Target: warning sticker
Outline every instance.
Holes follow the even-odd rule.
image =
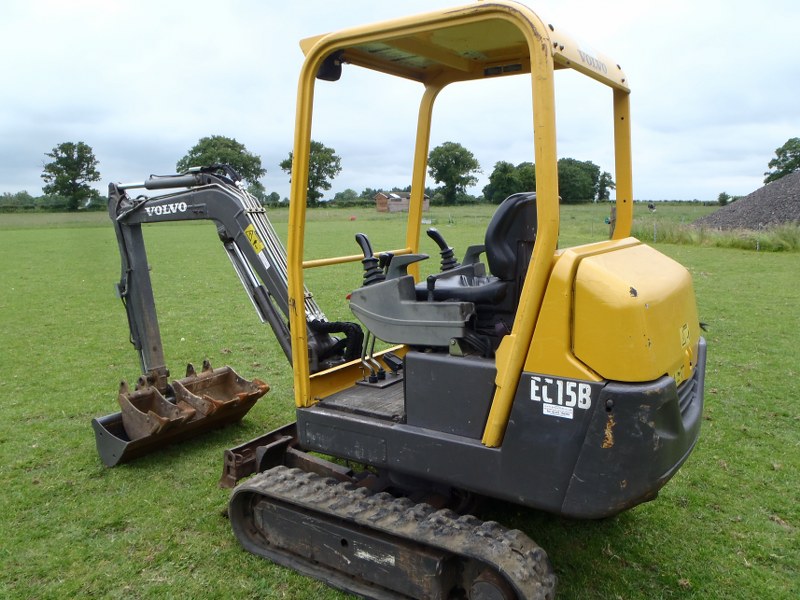
[[[244,231],[245,235],[256,253],[259,253],[264,250],[265,246],[256,233],[254,225],[251,224],[246,227]]]
[[[683,324],[680,330],[680,336],[681,346],[685,348],[688,346],[690,338],[689,328],[688,324]]]

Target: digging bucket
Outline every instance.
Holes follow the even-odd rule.
[[[97,450],[102,462],[109,467],[143,456],[174,442],[191,438],[242,419],[260,397],[269,392],[269,386],[258,378],[250,381],[240,377],[229,365],[215,369],[205,360],[202,371],[198,374],[190,363],[185,378],[175,380],[168,387],[166,396],[141,377],[132,392],[125,381],[121,383],[118,397],[120,412],[93,419],[92,426],[95,432]]]

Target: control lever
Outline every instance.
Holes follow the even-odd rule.
[[[429,238],[430,238],[436,243],[440,250],[441,263],[440,264],[440,271],[443,272],[451,270],[459,266],[458,262],[455,258],[453,248],[448,246],[441,233],[435,228],[429,228],[426,232]]]
[[[364,255],[364,259],[361,260],[364,269],[362,285],[365,286],[385,280],[385,275],[379,265],[379,258],[374,255],[372,247],[365,233],[356,233],[355,238]]]
[[[386,352],[382,357],[383,361],[391,370],[393,375],[397,375],[399,371],[403,368],[403,362],[401,358],[390,352]]]
[[[437,278],[434,274],[427,277],[426,281],[427,297],[427,301],[432,302],[434,301],[434,292]]]

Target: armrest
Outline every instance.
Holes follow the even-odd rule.
[[[394,255],[389,265],[386,276],[387,279],[392,279],[408,275],[407,270],[408,266],[412,264],[429,258],[429,256],[425,254],[405,254],[403,255]]]
[[[481,254],[485,252],[486,248],[484,244],[474,245],[468,247],[465,253],[464,259],[462,261],[462,265],[470,265],[479,262],[479,258]]]
[[[473,264],[463,264],[458,267],[442,272],[440,272],[430,275],[429,278],[442,279],[463,275],[474,276],[476,275],[475,271],[476,267],[479,263]]]

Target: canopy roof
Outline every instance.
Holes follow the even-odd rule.
[[[344,62],[422,82],[436,79],[450,81],[468,80],[530,71],[531,47],[547,49],[552,56],[553,68],[572,68],[617,89],[628,91],[626,76],[620,66],[609,58],[574,41],[569,35],[552,25],[547,25],[526,6],[512,1],[480,2],[460,8],[447,9],[373,25],[369,25],[305,39],[300,44],[306,55],[319,43]],[[460,18],[442,29],[441,21],[459,14]]]

